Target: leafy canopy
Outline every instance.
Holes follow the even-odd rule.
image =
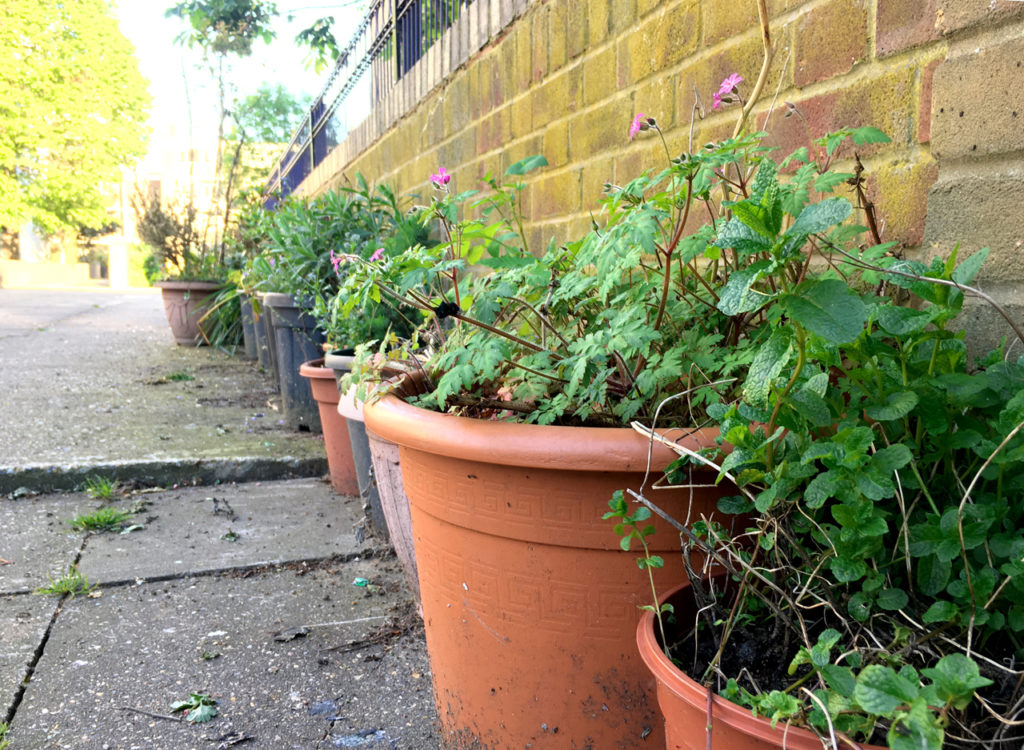
[[[0,224],[17,225],[30,218],[47,231],[80,226],[97,228],[108,222],[101,184],[120,181],[120,168],[134,163],[145,152],[150,99],[145,78],[140,74],[133,47],[120,31],[105,0],[80,0],[71,4],[57,0],[9,0],[4,4],[5,20],[0,26],[0,183]]]

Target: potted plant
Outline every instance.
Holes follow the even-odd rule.
[[[211,299],[223,285],[220,279],[222,272],[216,256],[203,240],[196,223],[197,212],[194,205],[163,204],[158,196],[147,196],[137,190],[132,199],[140,239],[153,250],[166,277],[154,284],[161,289],[166,316],[178,345],[193,346],[205,343],[199,321],[209,308]]]
[[[727,456],[697,455],[686,449],[670,475],[687,461],[713,467],[740,490],[719,503],[720,510],[744,515],[749,521],[735,532],[673,521],[689,553],[699,552],[721,575],[691,574],[686,587],[647,611],[636,636],[645,660],[658,677],[669,747],[704,747],[706,742],[749,748],[879,745],[930,750],[1022,742],[1016,722],[1024,609],[1022,511],[1014,500],[1024,483],[1024,357],[1012,360],[1007,346],[969,364],[964,332],[955,325],[966,294],[986,296],[969,285],[988,253],[984,250],[957,264],[957,250],[928,264],[901,259],[867,227],[829,227],[846,211],[836,199],[803,208],[798,194],[830,173],[804,155],[805,163],[784,183],[763,162],[750,185],[743,185],[712,245],[738,262],[716,308],[764,319],[773,324],[735,396],[710,405],[706,411],[731,449]],[[822,158],[830,158],[839,142],[825,138],[816,143]],[[804,254],[793,253],[792,239],[810,228]],[[1012,338],[1024,343],[1024,334],[1002,310]],[[833,270],[814,279],[807,272],[819,263]],[[630,509],[621,500],[611,515],[628,518]],[[662,513],[657,502],[636,494],[647,509]],[[849,241],[856,230],[869,236],[861,246]],[[859,192],[859,160],[850,176]]]
[[[354,254],[372,263],[387,254],[398,254],[417,240],[426,240],[419,223],[405,216],[396,195],[387,185],[372,187],[360,173],[355,186],[339,188],[339,198],[330,215],[330,229],[319,238],[329,250],[332,272],[323,278],[316,274],[302,276],[302,287],[299,296],[312,300],[310,314],[324,340],[325,357],[302,363],[299,373],[308,380],[319,409],[332,478],[336,489],[344,494],[363,495],[370,510],[369,517],[377,529],[387,536],[385,514],[378,496],[372,492],[369,445],[360,418],[354,423],[339,411],[340,394],[336,382],[339,374],[347,373],[355,345],[409,332],[410,328],[402,310],[377,304],[354,306],[338,288],[348,266],[341,263],[342,256]],[[348,417],[355,417],[358,412],[349,412]]]
[[[679,296],[673,285],[698,282],[677,275],[677,254],[692,249],[676,228],[687,223],[666,188],[684,183],[671,169],[653,179],[664,185],[659,200],[638,201],[640,183],[609,191],[607,224],[579,241],[534,255],[519,217],[523,174],[546,163],[534,156],[508,168],[506,184],[489,178],[487,195],[453,194],[444,169],[433,176],[439,196],[431,208],[443,241],[434,248],[418,248],[376,264],[352,260],[359,270],[348,277],[352,289],[414,305],[427,320],[414,345],[434,349],[429,359],[409,357],[423,382],[420,394],[389,395],[366,405],[367,428],[399,445],[403,482],[410,499],[421,595],[439,711],[448,741],[517,746],[533,743],[634,747],[659,745],[653,683],[630,644],[646,579],[609,536],[600,516],[613,492],[644,487],[672,460],[672,452],[628,428],[639,414],[652,418],[664,397],[683,388],[691,404],[707,403],[706,389],[729,389],[729,375],[749,361],[750,343],[740,343],[729,356],[712,356],[721,334],[693,323],[709,316]],[[712,518],[717,498],[730,493],[697,468],[692,487],[659,493],[679,514]],[[717,433],[674,420],[683,410],[662,408],[662,418],[683,425],[674,437],[694,451],[713,447]],[[699,175],[712,190],[716,168],[728,163],[729,149],[702,154]],[[679,548],[666,528],[652,552],[666,556]],[[470,200],[475,219],[456,221],[459,203]],[[731,150],[757,149],[756,138],[733,143]],[[665,268],[671,268],[673,293],[663,294]],[[490,274],[468,274],[470,265],[488,266]],[[658,262],[657,253],[667,253],[671,263]],[[657,571],[666,585],[672,572]]]
[[[376,300],[349,295],[343,281],[352,265],[343,258],[358,258],[367,263],[379,263],[385,258],[400,255],[412,245],[430,242],[419,216],[419,209],[405,210],[392,189],[386,185],[371,187],[362,175],[357,175],[357,185],[343,189],[350,199],[351,215],[337,233],[331,252],[334,275],[329,286],[308,289],[314,301],[312,313],[326,339],[324,366],[329,369],[318,371],[307,366],[305,372],[309,377],[330,378],[339,385],[322,403],[321,409],[332,409],[346,430],[358,480],[358,493],[363,500],[369,522],[375,531],[391,542],[401,563],[411,590],[415,594],[418,588],[408,520],[408,505],[397,468],[397,446],[367,433],[363,420],[361,403],[340,384],[351,368],[356,348],[365,349],[372,347],[386,350],[391,342],[408,336],[414,327],[415,311],[401,306],[381,304]]]

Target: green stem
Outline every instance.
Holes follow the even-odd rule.
[[[806,347],[805,335],[801,327],[795,323],[793,323],[796,336],[798,361],[795,368],[784,390],[779,395],[768,423],[767,436],[774,434],[776,421],[779,412],[788,395],[797,382],[806,361],[805,345]],[[766,447],[766,467],[769,472],[773,468],[774,448],[774,441]]]

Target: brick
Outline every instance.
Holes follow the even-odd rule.
[[[569,122],[570,158],[576,161],[586,159],[609,149],[623,147],[628,141],[628,129],[633,116],[631,102],[627,97],[608,101],[594,109],[575,116]]]
[[[509,101],[514,97],[517,90],[516,81],[516,70],[517,50],[513,36],[509,35],[502,40],[498,47],[498,56],[492,76],[496,83],[492,83],[492,103],[497,107]]]
[[[555,72],[562,68],[568,60],[567,21],[567,9],[565,0],[556,0],[549,6],[548,32],[549,36],[548,45],[548,59],[550,72]]]
[[[950,158],[960,156],[1002,153],[1024,149],[1024,85],[1024,40],[1018,38],[996,46],[988,47],[946,60],[935,69],[933,79],[930,136],[932,153],[938,158]]]
[[[469,65],[460,74],[466,78],[467,86],[467,97],[469,109],[469,116],[471,121],[476,121],[481,117],[484,111],[483,102],[481,94],[481,86],[480,79],[483,71],[481,65]]]
[[[963,2],[963,0],[936,0],[937,7],[934,25],[940,35],[944,36],[975,27],[1006,23],[1024,18],[1024,6],[1015,0],[991,0],[987,2]]]
[[[924,234],[925,249],[930,253],[940,251],[946,255],[957,242],[961,243],[960,260],[987,246],[990,254],[978,277],[979,281],[1011,282],[1024,285],[1024,224],[1020,220],[1020,197],[1024,192],[1024,164],[1019,160],[997,168],[991,165],[980,165],[975,168],[942,175],[932,187],[928,197],[928,208]]]
[[[876,20],[876,54],[881,58],[936,40],[941,37],[936,27],[936,0],[878,0]]]
[[[637,14],[638,18],[643,18],[650,13],[665,4],[666,0],[637,0]]]
[[[677,122],[674,109],[677,96],[677,77],[673,76],[657,76],[638,87],[634,96],[634,107],[637,112],[642,112],[649,117],[654,117],[662,131],[666,133],[672,129]]]
[[[583,63],[583,101],[585,105],[590,105],[605,99],[617,90],[616,49],[614,45],[610,45],[595,54],[586,58]]]
[[[532,80],[532,41],[530,33],[530,25],[528,21],[516,24],[511,34],[511,39],[506,41],[506,44],[514,40],[515,48],[515,71],[513,93],[524,91],[529,88]]]
[[[618,44],[617,59],[617,80],[620,88],[642,81],[653,73],[659,72],[678,63],[696,51],[698,40],[698,12],[696,3],[688,2],[674,5],[648,17],[638,28],[623,36]]]
[[[794,102],[806,121],[797,116],[787,118],[777,109],[768,126],[767,144],[779,147],[779,154],[784,156],[801,147],[810,147],[810,139],[847,127],[873,126],[881,130],[893,140],[892,144],[859,146],[855,149],[863,158],[884,150],[913,145],[917,134],[916,103],[909,93],[913,91],[914,80],[917,73],[916,65],[907,65],[889,70],[876,77],[862,80],[846,88]],[[836,153],[836,158],[852,157],[852,148],[846,144]],[[757,117],[759,126],[763,127],[764,113]]]
[[[459,168],[475,159],[477,151],[477,134],[471,129],[454,137],[442,144],[438,151],[438,157],[441,164],[452,170]]]
[[[513,138],[519,138],[527,135],[533,132],[532,102],[530,98],[524,96],[518,98],[512,102],[510,114],[511,132]]]
[[[470,113],[468,91],[468,81],[465,75],[456,75],[442,92],[444,116],[443,121],[446,134],[452,134],[465,128],[470,123]]]
[[[575,242],[583,239],[591,232],[593,228],[591,215],[570,217],[567,227],[568,242]],[[584,196],[584,210],[588,209],[586,198]]]
[[[570,60],[575,59],[587,50],[587,30],[588,26],[587,11],[588,6],[585,0],[566,0],[566,34],[567,56]]]
[[[923,238],[929,190],[938,178],[938,165],[930,158],[920,162],[901,161],[869,165],[866,175],[866,192],[868,198],[875,206],[883,241],[896,241],[907,247],[920,246]],[[866,221],[860,213],[855,221],[866,226]],[[840,195],[848,191],[844,188],[840,188]],[[852,202],[856,205],[855,197],[849,196]]]
[[[542,175],[531,187],[531,216],[535,221],[540,219],[566,216],[579,210],[580,200],[581,173],[578,168],[549,175]]]
[[[610,29],[610,0],[583,0],[586,6],[589,49],[594,49],[608,37]]]
[[[695,88],[708,118],[716,114],[712,107],[712,97],[726,77],[736,72],[745,79],[740,87],[741,95],[748,96],[759,75],[763,60],[763,46],[759,36],[752,36],[717,49],[715,55],[705,60],[685,63],[680,70],[677,88],[676,110],[679,124],[688,127],[695,100]],[[785,54],[774,54],[762,97],[764,106],[771,102],[771,94],[778,88],[780,77],[784,74]],[[738,114],[737,108],[729,107],[721,111],[726,112],[731,120]]]
[[[543,80],[548,73],[549,67],[548,51],[549,17],[549,11],[548,6],[539,6],[530,20],[529,25],[531,30],[532,48],[532,59],[531,78],[534,83]],[[526,24],[526,18],[521,23]]]
[[[925,66],[921,73],[920,93],[918,113],[918,130],[917,137],[918,143],[924,144],[930,142],[930,132],[932,105],[932,96],[934,71],[942,60],[933,60]]]
[[[630,27],[637,18],[637,0],[610,0],[610,21],[609,28],[612,34],[618,34]]]
[[[481,155],[501,149],[511,138],[511,107],[503,107],[503,108],[485,117],[476,125],[477,139],[476,154]]]
[[[601,201],[604,196],[604,183],[613,182],[613,159],[609,157],[602,157],[587,162],[582,165],[582,177],[581,194],[582,210],[589,212],[593,212],[596,216],[601,209]]]
[[[685,0],[667,7],[658,15],[659,23],[654,38],[654,58],[653,67],[655,71],[663,70],[679,63],[697,51],[699,40],[699,3],[692,0]]]
[[[546,81],[534,90],[531,96],[532,108],[532,121],[535,128],[542,128],[554,120],[564,117],[571,112],[576,110],[579,100],[582,76],[580,66],[577,65]]]
[[[833,0],[802,15],[796,25],[794,48],[794,85],[801,87],[846,73],[858,62],[864,60],[867,54],[867,10],[862,0]]]
[[[543,143],[539,135],[531,135],[530,137],[515,141],[506,146],[501,155],[501,162],[498,174],[504,174],[505,170],[512,164],[534,155],[542,153]]]
[[[737,2],[733,0],[706,0],[699,5],[703,11],[702,24],[704,38],[703,43],[705,47],[710,47],[726,39],[745,33],[751,29],[759,26],[757,7],[755,2]]]
[[[425,145],[428,147],[436,146],[443,137],[445,133],[444,112],[443,103],[440,97],[435,96],[425,105],[424,124],[424,131],[426,138]]]
[[[558,167],[565,166],[568,162],[568,130],[566,121],[562,120],[553,124],[544,130],[542,152],[552,167]]]

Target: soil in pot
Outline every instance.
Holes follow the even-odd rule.
[[[708,696],[708,689],[693,679],[667,657],[661,647],[653,613],[645,610],[637,627],[636,638],[639,654],[657,682],[657,700],[663,715],[666,750],[708,750],[708,713],[710,704],[711,748],[727,750],[822,750],[823,741],[809,730],[778,724],[774,729],[767,719],[753,716],[751,710],[716,695]],[[772,689],[770,680],[783,678],[792,655],[784,652],[778,641],[772,643],[771,628],[751,629],[751,639],[745,640],[737,633],[733,635],[727,657],[735,666],[722,666],[726,674],[739,674],[738,661],[760,670],[765,689]],[[679,642],[685,637],[692,645],[693,637],[682,632],[693,628],[697,607],[688,583],[669,592],[661,601],[673,604],[676,625],[667,627],[666,634],[670,641]],[[693,659],[693,674],[702,673],[712,657],[714,650],[708,639],[698,639],[698,650],[689,649],[688,657]],[[864,750],[885,750],[878,746],[863,744]]]

